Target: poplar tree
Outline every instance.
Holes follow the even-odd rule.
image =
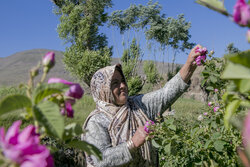
[[[107,20],[107,14],[105,11],[105,9],[112,6],[111,0],[52,0],[56,6],[55,13],[60,16],[60,23],[58,26],[57,30],[60,38],[64,40],[65,44],[69,44],[65,51],[63,60],[67,70],[72,74],[89,85],[93,74],[99,69],[108,65],[110,65],[112,53],[112,48],[108,47],[107,37],[103,33],[99,33],[99,27],[103,25]]]

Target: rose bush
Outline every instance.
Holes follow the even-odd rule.
[[[242,166],[250,166],[250,154],[249,139],[250,91],[250,50],[245,51],[227,55],[223,58],[213,58],[203,63],[205,67],[202,73],[203,80],[201,85],[208,94],[209,100],[208,107],[204,109],[203,113],[194,124],[189,124],[170,117],[166,118],[163,122],[160,121],[156,123],[156,128],[151,133],[154,137],[152,144],[158,149],[160,156],[160,166]],[[243,0],[238,0],[235,5],[233,15],[228,13],[224,6],[223,1],[215,0],[197,0],[197,2],[202,5],[219,12],[229,17],[233,17],[233,21],[243,27],[249,27],[249,5]],[[200,58],[196,64],[203,60]],[[246,115],[245,119],[242,118]]]
[[[82,98],[84,91],[78,83],[74,83],[58,78],[50,78],[47,83],[43,83],[50,69],[55,65],[55,56],[54,52],[49,52],[43,57],[42,61],[43,73],[40,81],[35,86],[34,79],[38,74],[40,66],[40,63],[35,67],[30,70],[30,78],[27,85],[21,86],[26,90],[26,94],[9,94],[2,98],[0,102],[0,116],[16,110],[23,109],[26,111],[24,119],[33,121],[33,125],[28,126],[19,134],[20,121],[18,121],[13,124],[5,135],[3,128],[0,131],[1,135],[0,138],[0,166],[4,165],[9,166],[9,164],[14,164],[21,167],[28,166],[53,166],[53,160],[48,149],[43,145],[40,144],[40,139],[42,142],[44,138],[50,138],[55,140],[66,148],[75,148],[87,152],[88,154],[92,154],[101,159],[101,153],[96,147],[84,141],[79,141],[79,136],[83,133],[80,125],[74,123],[64,126],[64,119],[63,115],[66,115],[72,118],[74,115],[74,111],[72,107],[76,101]],[[57,152],[55,148],[53,152]]]

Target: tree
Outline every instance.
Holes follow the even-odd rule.
[[[239,49],[235,47],[233,43],[229,43],[231,44],[228,44],[226,49],[226,53],[231,54],[235,53],[239,53],[241,51]]]
[[[155,84],[159,81],[160,77],[158,71],[154,62],[152,61],[145,61],[143,65],[143,69],[145,74],[147,78],[147,81],[152,84],[154,85]]]
[[[123,68],[123,72],[127,80],[128,85],[129,95],[134,95],[141,91],[142,88],[144,84],[144,82],[140,76],[138,76],[137,71],[138,65],[140,62],[142,55],[140,47],[135,38],[134,38],[131,43],[129,48],[124,50],[123,54],[121,59]]]
[[[64,40],[65,42],[70,44],[70,47],[67,47],[64,56],[64,62],[68,71],[79,79],[84,81],[88,85],[90,85],[90,81],[93,75],[97,70],[110,64],[112,52],[112,48],[108,48],[107,43],[107,39],[105,35],[99,32],[99,27],[103,25],[107,20],[107,13],[104,12],[105,8],[111,7],[111,0],[53,0],[53,1],[57,7],[55,13],[60,16],[60,23],[57,29],[60,38]]]
[[[190,43],[189,40],[191,36],[189,33],[189,28],[191,27],[191,23],[186,21],[183,14],[179,15],[177,19],[171,17],[167,17],[163,14],[161,14],[161,6],[157,3],[152,4],[152,1],[148,1],[150,2],[145,6],[141,5],[135,6],[137,5],[132,5],[127,9],[114,11],[109,18],[109,25],[117,27],[120,29],[120,33],[123,33],[128,30],[133,29],[137,31],[143,29],[147,40],[151,41],[155,41],[159,43],[163,51],[171,47],[176,52],[180,51],[184,51],[187,49],[191,49],[194,45],[194,43]],[[175,60],[176,53],[174,54],[173,63]]]

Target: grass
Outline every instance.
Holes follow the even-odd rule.
[[[179,98],[172,106],[172,110],[173,108],[175,111],[175,116],[176,118],[187,122],[192,123],[192,122],[197,120],[198,115],[203,114],[203,111],[206,106],[205,103],[201,102],[196,100],[190,99]]]

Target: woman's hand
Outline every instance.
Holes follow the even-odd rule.
[[[181,67],[180,73],[181,77],[185,83],[188,83],[191,77],[197,66],[195,63],[193,63],[197,57],[201,55],[201,53],[197,52],[196,54],[195,51],[197,47],[202,48],[202,46],[198,44],[198,45],[195,46],[190,52],[186,62],[182,68]]]
[[[136,131],[133,137],[132,136],[132,140],[134,144],[134,145],[136,148],[139,147],[144,144],[145,140],[148,135],[148,133],[144,130],[144,126],[139,126],[139,127]]]

